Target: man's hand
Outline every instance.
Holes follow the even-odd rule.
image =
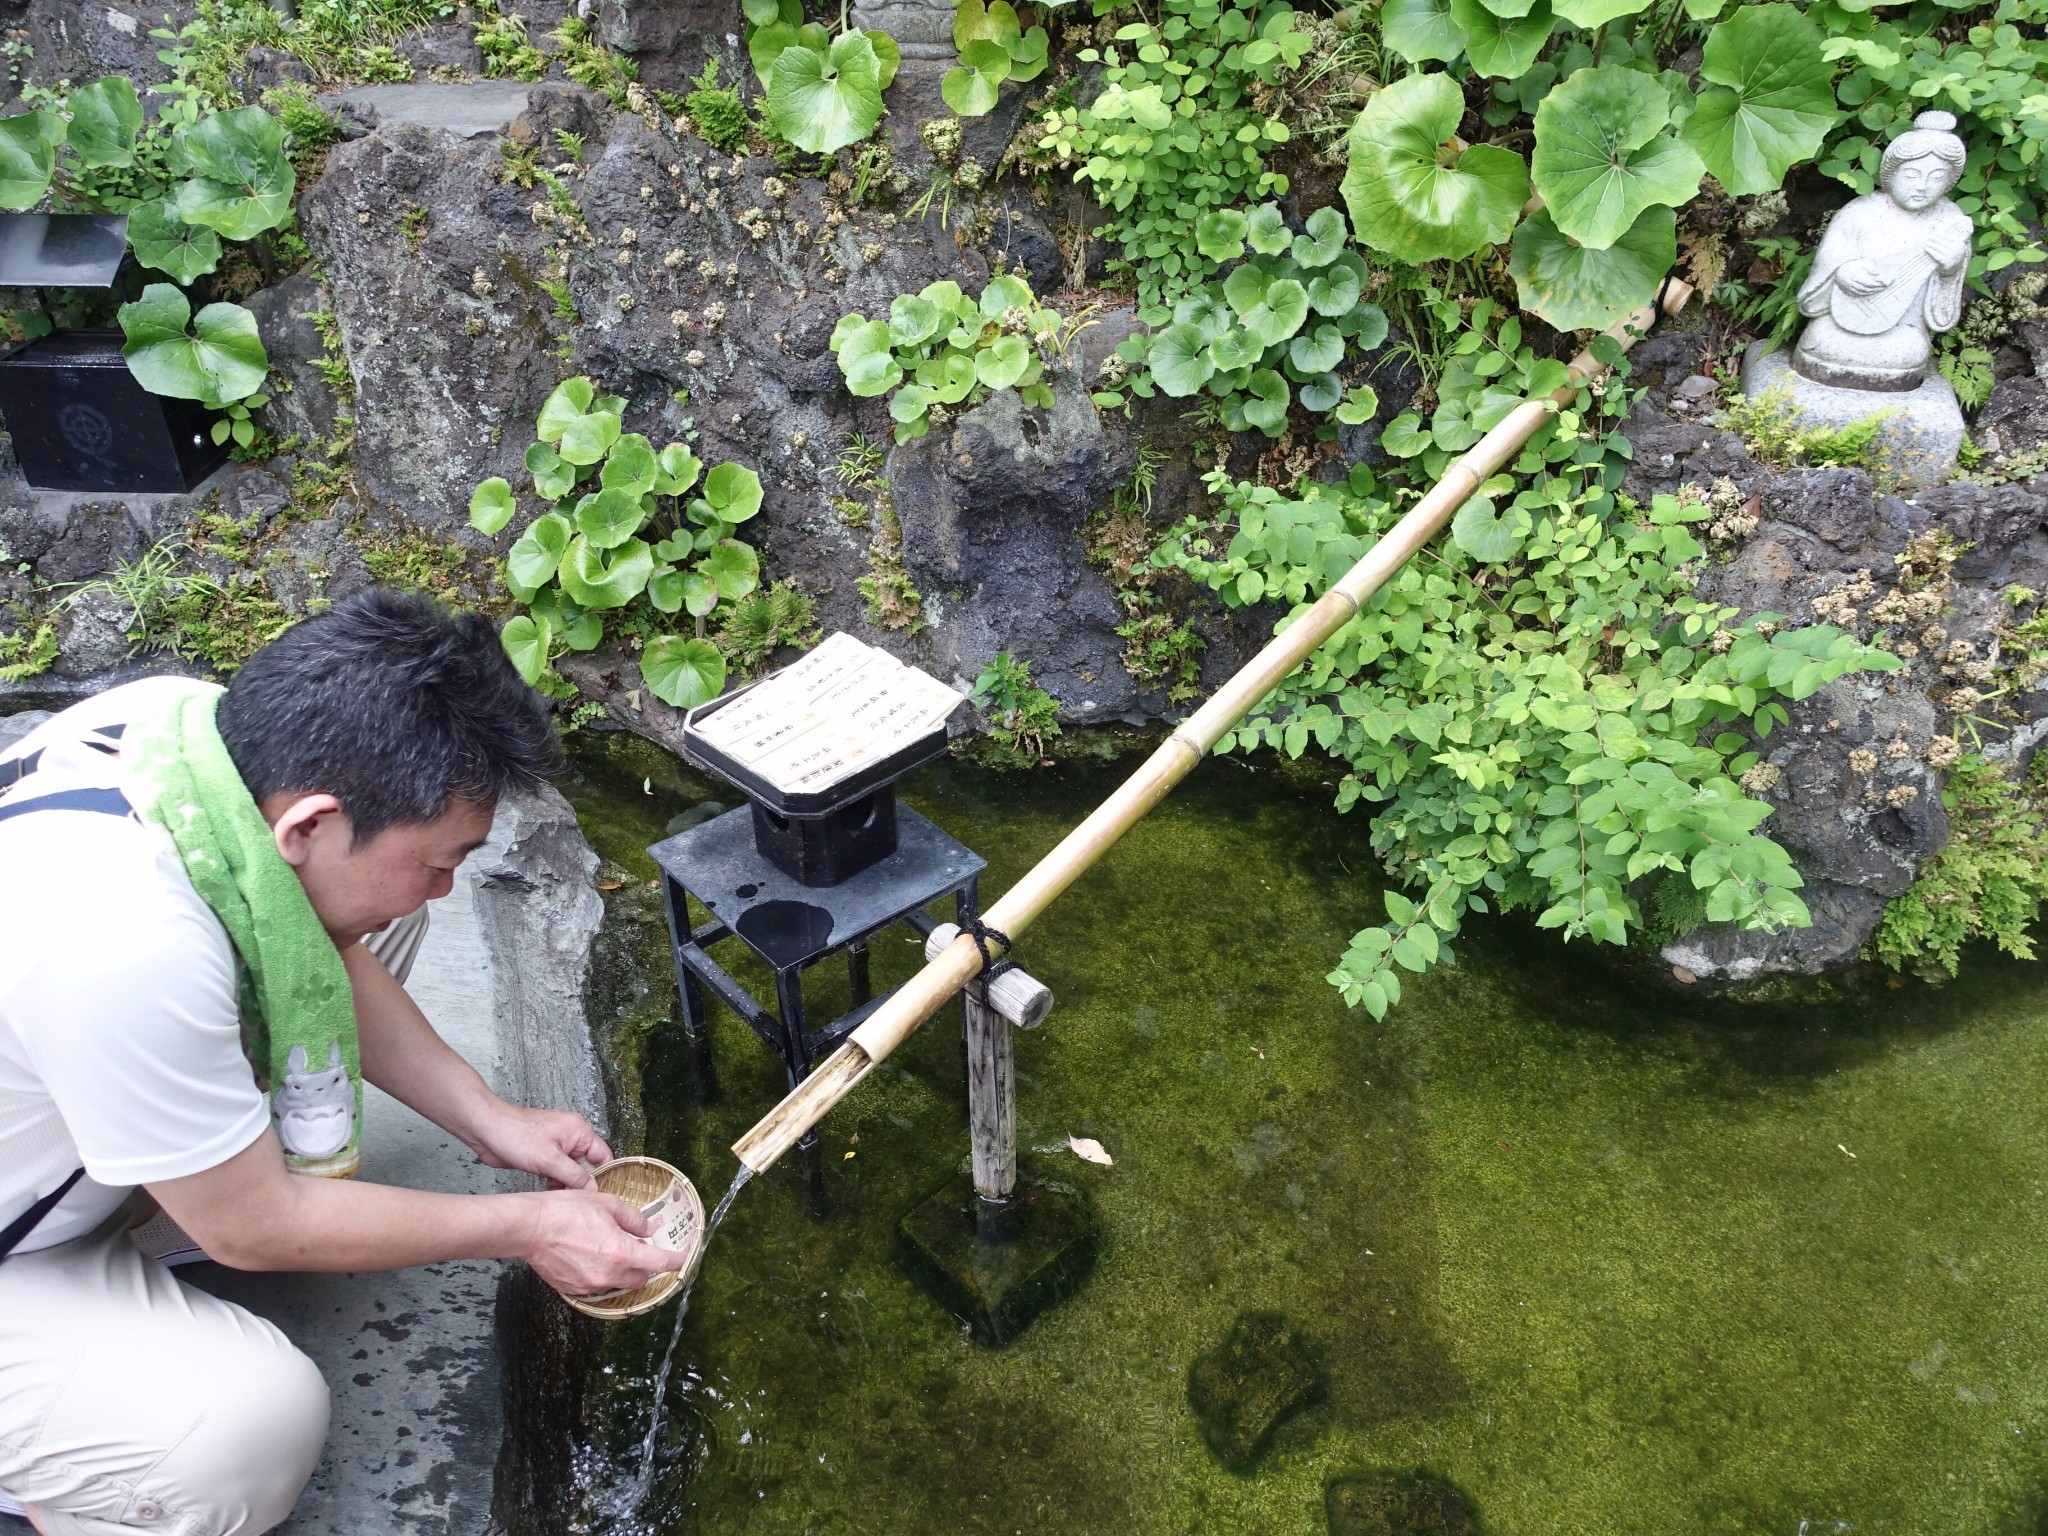
[[[1837,270],[1835,278],[1838,285],[1851,295],[1867,297],[1882,291],[1887,285],[1887,278],[1869,260],[1857,259],[1843,263]]]
[[[641,1211],[626,1202],[592,1189],[556,1191],[517,1197],[534,1203],[532,1238],[524,1257],[546,1283],[565,1296],[641,1287],[656,1273],[680,1270],[686,1261],[685,1254],[652,1246],[644,1240],[649,1223]]]
[[[1928,237],[1927,249],[1931,258],[1943,272],[1950,272],[1963,264],[1971,253],[1971,240],[1968,234],[1958,230],[1940,229]]]
[[[593,1187],[589,1167],[612,1161],[611,1150],[582,1116],[566,1111],[527,1109],[498,1100],[493,1116],[465,1138],[485,1166],[535,1173],[556,1189],[579,1190]]]

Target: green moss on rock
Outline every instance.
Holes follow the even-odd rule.
[[[1189,1399],[1204,1439],[1218,1459],[1233,1472],[1250,1470],[1282,1420],[1321,1397],[1324,1383],[1318,1351],[1281,1313],[1257,1310],[1239,1316],[1221,1345],[1199,1357],[1189,1371]]]
[[[1420,1470],[1400,1473],[1372,1472],[1332,1480],[1325,1488],[1325,1506],[1330,1536],[1478,1536],[1480,1525],[1470,1499],[1453,1485]]]

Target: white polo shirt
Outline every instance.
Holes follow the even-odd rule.
[[[270,1113],[242,1048],[234,955],[226,931],[191,884],[167,835],[153,824],[93,811],[46,811],[0,819],[0,1229],[82,1166],[87,1174],[18,1247],[24,1252],[78,1237],[98,1226],[137,1185],[206,1171],[247,1148],[267,1129]],[[60,789],[124,786],[121,759],[92,728],[127,720],[151,691],[186,685],[179,679],[149,679],[116,688],[57,715],[0,754],[0,764],[42,753],[33,772],[0,797],[0,807],[24,804]]]

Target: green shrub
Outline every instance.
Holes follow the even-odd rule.
[[[737,152],[746,142],[751,124],[748,110],[736,86],[718,86],[719,61],[714,57],[708,60],[702,73],[692,81],[693,89],[684,99],[684,111],[705,140],[716,148],[729,153]]]
[[[2048,892],[2048,822],[2043,808],[2045,759],[2038,757],[2023,781],[2006,766],[1969,753],[1951,767],[1941,793],[1950,824],[1950,839],[1907,891],[1889,904],[1872,945],[1877,955],[1895,969],[1907,966],[1955,975],[1964,943],[1986,937],[2013,956],[2032,960],[2035,952],[2029,931]]]

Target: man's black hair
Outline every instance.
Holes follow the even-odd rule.
[[[452,614],[425,597],[373,588],[346,598],[264,646],[234,675],[217,711],[220,735],[248,790],[259,805],[272,794],[332,793],[342,804],[359,845],[389,826],[434,821],[457,799],[489,806],[507,791],[533,786],[557,767],[559,750],[543,697],[519,678],[489,621],[477,614]]]

